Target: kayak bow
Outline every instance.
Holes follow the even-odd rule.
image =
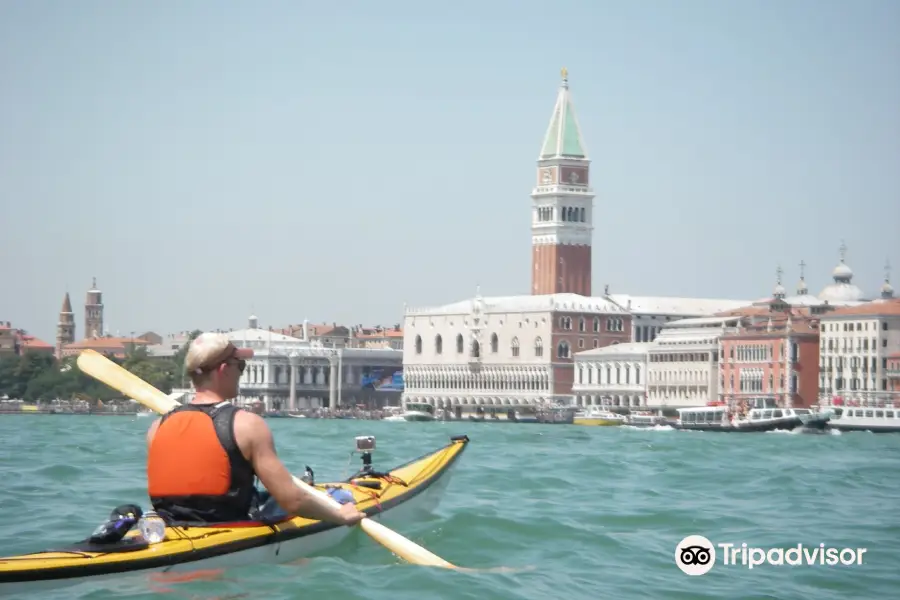
[[[0,558],[0,594],[22,594],[48,588],[64,587],[83,582],[130,573],[177,572],[192,572],[258,563],[286,563],[321,552],[340,543],[356,529],[321,521],[289,516],[277,522],[245,521],[204,526],[166,526],[165,539],[152,545],[145,541],[136,526],[119,541],[105,544],[92,542],[88,539],[66,547],[28,554]],[[314,485],[322,492],[339,488],[351,493],[360,510],[372,517],[388,520],[408,521],[418,514],[426,514],[438,504],[442,492],[449,480],[448,472],[465,449],[469,441],[467,435],[453,437],[447,445],[383,473],[365,470],[343,482]]]

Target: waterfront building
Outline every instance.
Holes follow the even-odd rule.
[[[54,354],[54,346],[38,338],[20,330],[18,334],[18,345],[20,354],[31,353],[38,353],[51,355]]]
[[[829,405],[834,403],[855,404],[876,404],[893,399],[893,390],[889,388],[888,359],[900,350],[900,300],[885,294],[884,298],[862,304],[840,308],[821,316],[820,333],[820,396],[820,404]]]
[[[647,375],[647,408],[660,410],[702,406],[719,399],[719,363],[722,337],[736,331],[742,318],[741,314],[687,319],[671,322],[664,327],[648,350]]]
[[[646,406],[646,387],[648,353],[653,344],[649,342],[633,342],[612,345],[580,352],[575,355],[575,368],[576,376],[572,391],[575,401],[577,407],[596,405],[607,407],[619,407],[638,408]]]
[[[18,354],[16,330],[12,328],[12,323],[7,321],[0,321],[0,358],[14,356]]]
[[[354,341],[354,347],[365,348],[391,348],[399,350],[403,350],[403,329],[398,325],[390,328],[380,327],[365,327],[359,326],[353,329]]]
[[[668,297],[636,296],[628,294],[605,294],[605,296],[623,308],[632,315],[632,329],[630,333],[630,339],[635,342],[652,342],[667,323],[681,319],[706,317],[748,306],[752,301],[745,300]]]
[[[795,308],[785,302],[784,288],[778,284],[774,298],[763,306],[756,306],[745,309],[740,320],[721,337],[719,380],[719,400],[731,406],[752,406],[754,400],[760,398],[773,399],[781,407],[809,407],[818,401],[819,319],[808,306]]]
[[[888,379],[888,389],[891,393],[891,400],[895,405],[900,399],[900,352],[896,352],[887,356],[886,371],[885,373]]]
[[[407,309],[403,329],[405,337],[403,355],[405,381],[404,402],[425,402],[437,408],[448,408],[459,417],[465,412],[506,410],[516,406],[538,407],[570,401],[573,380],[573,357],[578,350],[627,341],[630,329],[630,315],[613,303],[601,298],[588,298],[574,294],[557,294],[537,296],[483,297],[477,293],[473,299],[433,308]]]
[[[84,339],[64,346],[61,351],[61,355],[63,358],[76,356],[85,350],[91,350],[112,358],[123,359],[137,348],[150,346],[145,340],[134,337],[116,337],[109,336],[103,337]]]
[[[400,391],[388,383],[393,381],[394,374],[402,371],[402,351],[386,348],[374,348],[366,349],[326,346],[321,341],[281,334],[273,330],[259,328],[257,316],[250,316],[247,329],[224,331],[235,346],[253,348],[255,356],[249,360],[240,380],[239,396],[236,401],[238,405],[262,405],[266,411],[291,411],[313,408],[351,408],[358,404],[372,409],[399,404]]]
[[[54,346],[29,334],[24,330],[14,327],[10,321],[0,321],[0,359],[21,355],[27,353],[34,353],[53,354],[54,350]]]

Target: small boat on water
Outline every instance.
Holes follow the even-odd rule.
[[[406,420],[403,414],[403,409],[400,407],[394,407],[392,406],[385,409],[386,416],[381,420],[391,422],[405,422]]]
[[[625,424],[626,418],[622,415],[601,408],[595,405],[591,405],[582,410],[575,413],[573,420],[573,424],[587,426],[619,426]]]
[[[633,412],[625,416],[625,425],[637,428],[652,428],[670,425],[669,419],[661,415],[655,414],[651,412],[642,411],[640,412]]]
[[[812,431],[825,431],[832,416],[833,416],[833,412],[829,410],[821,411],[811,410],[798,416],[803,424],[804,429]]]
[[[93,535],[77,543],[27,554],[0,557],[0,595],[24,598],[37,591],[52,588],[68,588],[79,583],[134,574],[140,575],[205,571],[258,563],[276,564],[287,563],[334,547],[358,529],[341,526],[322,521],[297,517],[191,526],[176,523],[166,524],[159,542],[143,533],[141,508],[126,504],[132,514],[118,509]],[[469,437],[462,435],[450,438],[450,443],[413,460],[382,473],[371,469],[371,454],[363,454],[363,469],[346,480],[329,483],[310,482],[317,488],[332,494],[352,495],[359,509],[371,518],[400,524],[429,513],[436,507],[449,480],[450,471],[468,445]],[[118,538],[105,541],[94,537],[106,526],[120,528]]]
[[[402,415],[405,421],[436,421],[434,406],[428,403],[408,402],[405,405],[405,409]]]
[[[844,432],[866,431],[874,433],[900,433],[900,407],[886,406],[865,406],[861,407],[849,406],[835,406],[830,409],[832,414],[827,424],[828,428]]]
[[[677,429],[701,431],[744,432],[764,432],[782,430],[791,431],[805,426],[801,416],[812,414],[809,408],[789,408],[779,407],[772,397],[753,400],[754,406],[745,415],[737,414],[727,406],[720,402],[714,402],[704,406],[678,409],[679,418],[671,425]]]

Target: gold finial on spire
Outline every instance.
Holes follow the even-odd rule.
[[[566,67],[563,67],[561,70],[561,74],[563,81],[567,81],[568,71]]]

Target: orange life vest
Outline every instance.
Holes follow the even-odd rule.
[[[238,448],[234,434],[234,417],[239,409],[227,402],[216,404],[185,404],[163,416],[149,448],[147,465],[148,491],[154,510],[171,522],[200,523],[222,522],[247,520],[257,498],[257,491],[254,486],[254,470]]]

